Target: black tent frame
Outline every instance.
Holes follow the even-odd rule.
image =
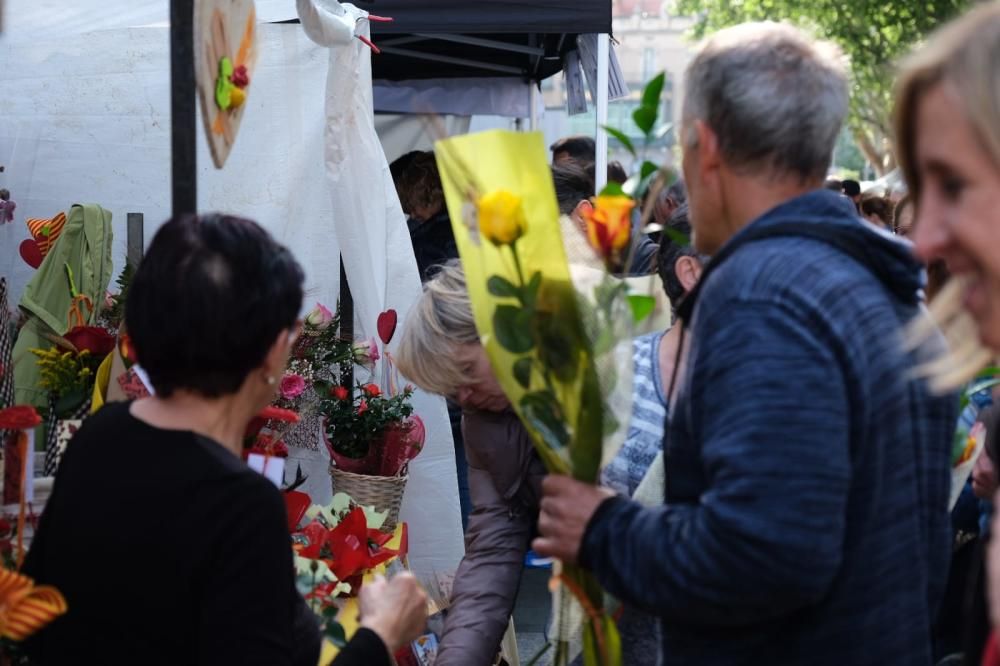
[[[373,78],[395,80],[461,77],[514,77],[537,82],[561,70],[565,53],[576,48],[577,33],[611,33],[611,0],[389,0],[373,0],[359,3],[371,13],[394,18],[390,23],[371,22],[372,37],[383,53],[373,59]],[[194,0],[171,0],[170,20],[171,70],[172,215],[194,214],[197,209],[196,90],[193,33]],[[353,330],[353,302],[341,260],[341,305],[346,336]]]

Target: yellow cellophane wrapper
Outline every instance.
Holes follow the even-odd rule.
[[[547,469],[588,482],[597,482],[605,434],[621,429],[610,412],[606,415],[595,356],[598,311],[577,298],[567,258],[547,152],[541,134],[492,131],[438,141],[435,153],[480,338],[499,383],[530,434]],[[554,602],[560,622],[554,625],[555,664],[568,664],[572,658],[572,643],[581,629],[584,666],[620,666],[620,643],[614,621],[603,610],[603,592],[592,574],[574,566],[566,566],[554,580]]]
[[[583,334],[559,222],[559,213],[542,134],[491,131],[439,141],[435,152],[480,336],[496,375],[512,405],[527,426],[548,469],[592,482],[596,480],[601,454],[602,408],[589,346]],[[497,275],[517,285],[530,281],[536,272],[541,274],[542,287],[538,297],[538,309],[562,325],[541,353],[560,349],[571,355],[572,372],[554,381],[552,387],[560,406],[571,444],[558,447],[527,419],[521,402],[526,393],[540,389],[541,378],[533,372],[530,389],[524,388],[511,371],[516,361],[527,354],[511,352],[498,342],[494,314],[498,305],[517,303],[490,293],[487,285],[490,278]],[[480,233],[474,200],[503,190],[520,198],[524,229],[513,245],[496,245]],[[520,265],[512,259],[515,251]]]
[[[98,368],[95,377],[95,383],[92,395],[91,407],[90,414],[95,413],[104,405],[110,381],[111,370],[115,354],[118,352],[113,351],[102,362]]]

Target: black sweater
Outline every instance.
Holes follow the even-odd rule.
[[[35,637],[29,646],[34,661],[43,664],[244,664],[314,666],[319,659],[318,625],[296,590],[285,507],[279,490],[219,444],[191,432],[159,430],[131,416],[128,404],[115,404],[91,417],[69,445],[23,570],[39,584],[55,585],[67,599],[69,612]]]

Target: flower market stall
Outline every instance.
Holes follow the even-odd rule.
[[[125,261],[127,213],[144,212],[147,238],[170,213],[170,76],[168,3],[84,2],[70,9],[43,1],[7,0],[5,31],[0,37],[0,61],[19,65],[0,69],[5,88],[19,90],[0,111],[0,162],[7,167],[0,180],[16,203],[15,223],[0,225],[0,245],[15,248],[24,237],[23,218],[50,218],[76,201],[97,201],[111,213],[112,251],[116,276]],[[299,25],[267,23],[296,18],[295,4],[289,0],[259,0],[257,6],[257,59],[237,141],[223,170],[214,170],[203,128],[198,125],[197,156],[198,209],[240,212],[266,225],[306,265],[309,298],[333,306],[341,290],[337,257],[343,254],[356,307],[358,337],[374,337],[377,314],[394,308],[403,321],[418,282],[406,280],[405,231],[358,226],[344,232],[324,180],[324,101],[330,50],[311,41]],[[437,480],[454,477],[447,423],[441,403],[418,392],[413,401],[427,428],[427,448],[412,469],[408,498],[419,498],[419,506],[405,502],[403,512],[413,523],[413,562],[419,569],[450,570],[462,552],[455,491]],[[494,17],[505,17],[505,25],[495,25],[445,2],[418,13],[404,3],[395,3],[383,13],[400,12],[395,22],[376,24],[376,42],[407,38],[407,31],[438,32],[447,37],[416,48],[430,51],[457,44],[446,35],[504,33],[510,43],[555,21],[575,31],[607,30],[609,7],[579,15],[577,3],[550,3],[535,10],[550,12],[545,20],[528,11],[517,17],[498,3]],[[515,69],[541,65],[547,74],[558,61],[549,56],[480,46],[477,61],[518,58]],[[8,276],[13,306],[33,272],[16,252],[0,255],[0,275]],[[516,80],[519,74],[457,68],[483,82]],[[380,68],[405,59],[388,46],[385,60],[374,58],[375,78],[401,78]],[[321,498],[329,489],[321,474],[310,474],[306,487]],[[323,451],[308,451],[309,463],[322,470]],[[545,49],[557,49],[559,38],[545,41]],[[449,69],[439,60],[434,76]],[[418,78],[413,68],[405,77]],[[390,202],[394,193],[381,193]]]
[[[7,30],[0,39],[0,61],[25,63],[18,71],[5,67],[0,77],[18,77],[25,93],[0,110],[0,153],[7,168],[2,176],[18,205],[14,223],[0,225],[0,245],[17,248],[25,234],[24,217],[50,218],[74,201],[100,201],[111,214],[110,250],[115,265],[106,286],[119,274],[126,254],[126,212],[145,212],[147,239],[170,213],[169,49],[164,27],[97,31],[84,39],[42,43],[16,39],[16,5],[8,10]],[[306,269],[308,308],[320,301],[334,310],[339,294],[338,258],[344,246],[330,222],[333,214],[329,191],[323,179],[323,94],[326,76],[326,51],[310,42],[299,25],[260,25],[258,62],[238,140],[224,170],[213,169],[206,140],[198,141],[199,209],[236,211],[259,221],[291,249]],[[414,409],[424,420],[427,431],[426,448],[412,466],[402,513],[411,526],[411,564],[417,572],[453,571],[463,551],[456,485],[441,481],[455,478],[451,436],[443,401],[418,392],[413,399]],[[351,279],[358,317],[355,333],[358,338],[375,338],[378,313],[393,308],[404,318],[409,306],[403,291],[387,291],[382,277],[379,300],[369,303],[370,319],[362,314],[364,274]],[[328,502],[332,493],[325,447],[293,448],[290,478],[300,461],[308,490],[320,504]],[[35,272],[16,252],[0,255],[0,274],[10,276],[12,307]],[[373,262],[370,271],[385,270],[389,261],[401,262],[399,249],[388,255],[383,241],[382,250],[366,252]],[[54,81],[68,82],[73,94],[54,94],[44,114],[36,106]],[[93,122],[93,118],[115,118],[114,122]],[[420,289],[414,264],[412,281]]]
[[[386,563],[374,555],[350,571],[323,559],[323,549],[358,526],[356,509],[366,512],[362,536],[426,577],[453,571],[463,552],[451,435],[443,401],[407,386],[392,369],[393,332],[421,290],[403,217],[372,120],[372,63],[362,12],[332,3],[258,1],[256,10],[227,22],[209,15],[209,61],[198,64],[204,122],[193,126],[187,150],[171,150],[171,64],[167,3],[157,10],[112,2],[68,11],[52,22],[52,7],[12,0],[0,41],[0,63],[18,63],[18,67],[0,67],[0,82],[21,92],[0,109],[0,184],[13,193],[3,208],[0,239],[4,247],[27,246],[0,256],[0,274],[10,278],[9,300],[14,307],[30,282],[60,293],[59,302],[35,314],[54,332],[23,341],[13,362],[31,367],[36,379],[20,381],[23,401],[34,402],[50,420],[39,470],[51,472],[81,419],[106,401],[141,396],[150,389],[130,356],[127,335],[120,335],[121,305],[127,301],[127,213],[143,212],[147,239],[171,210],[224,210],[254,218],[291,249],[306,269],[308,315],[305,334],[281,383],[277,411],[264,414],[248,435],[248,464],[315,507],[289,524],[301,542],[300,564],[324,586],[317,600],[348,593],[346,580]],[[531,47],[532,37],[482,38],[478,47],[490,51],[508,76],[537,79],[558,70],[567,41],[556,37]],[[64,275],[63,260],[45,260],[63,224],[69,239],[76,209],[102,221],[102,237],[90,239],[83,265]],[[397,67],[408,58],[397,45],[387,45],[387,78],[404,78]],[[354,300],[350,316],[338,326],[336,306],[346,278]],[[469,23],[438,26],[444,29],[482,32]],[[302,25],[266,23],[290,18],[298,10]],[[350,338],[345,350],[329,336],[329,332]],[[447,65],[447,54],[430,51],[430,60]],[[419,18],[401,4],[400,20]],[[489,66],[464,72],[482,78]],[[497,24],[498,33],[525,28]],[[29,217],[39,222],[24,239]],[[190,186],[179,198],[177,181]],[[611,13],[598,8],[601,25]],[[446,34],[438,46],[457,43]],[[412,31],[432,29],[414,21]],[[174,188],[166,175],[173,163]],[[370,536],[382,528],[389,538]],[[442,3],[435,11],[456,12]],[[100,202],[72,208],[74,202]],[[393,29],[397,41],[407,33]]]

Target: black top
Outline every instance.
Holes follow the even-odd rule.
[[[69,445],[23,570],[40,584],[54,585],[66,596],[69,612],[35,637],[28,647],[38,664],[95,664],[316,665],[319,652],[318,625],[296,590],[285,505],[277,488],[216,442],[191,432],[159,430],[131,416],[128,404],[111,404],[89,419]]]

